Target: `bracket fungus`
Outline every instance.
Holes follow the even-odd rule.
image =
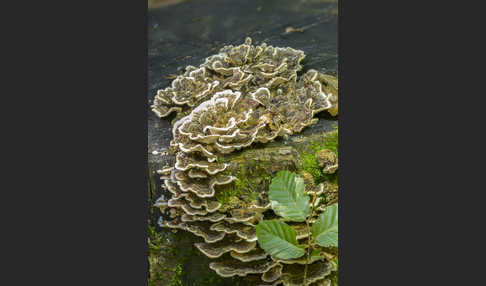
[[[217,272],[220,276],[224,277],[241,276],[245,276],[249,274],[262,274],[272,269],[277,263],[271,260],[266,259],[248,262],[242,262],[238,260],[233,259],[229,260],[225,260],[221,262],[214,262],[210,263],[209,267]]]
[[[238,237],[245,240],[249,242],[252,242],[257,240],[256,232],[253,226],[242,224],[244,223],[235,223],[231,224],[226,222],[227,221],[224,221],[219,223],[211,225],[211,230],[229,234],[235,233]]]
[[[337,79],[312,69],[302,74],[301,62],[305,57],[304,52],[290,48],[274,47],[266,44],[254,45],[249,37],[239,46],[228,45],[222,48],[218,54],[207,57],[199,67],[189,66],[166,88],[158,91],[151,107],[154,113],[161,118],[177,113],[172,130],[171,150],[175,157],[174,166],[167,166],[158,171],[164,181],[164,187],[171,193],[171,198],[160,197],[155,204],[163,213],[169,208],[172,220],[159,220],[161,226],[191,232],[202,241],[194,244],[205,256],[218,260],[208,266],[222,277],[245,276],[256,280],[255,285],[302,285],[302,261],[281,261],[273,259],[259,247],[254,227],[271,207],[262,180],[240,180],[241,175],[250,171],[256,172],[255,166],[245,167],[248,162],[256,162],[261,165],[270,161],[269,167],[260,169],[271,175],[282,169],[296,169],[299,163],[295,149],[288,146],[265,149],[262,153],[255,152],[243,153],[253,145],[269,143],[279,137],[301,132],[304,128],[317,122],[316,114],[324,110],[337,116]],[[310,267],[308,284],[322,280],[330,271],[323,261],[315,261]],[[235,190],[234,205],[224,205],[217,197],[225,188],[241,190],[251,189],[245,199]],[[308,236],[308,231],[300,224],[295,224],[300,239]],[[319,195],[326,191],[321,187],[308,192]],[[328,171],[332,172],[333,164]]]
[[[256,247],[256,242],[249,242],[244,240],[238,239],[233,236],[227,236],[222,240],[218,241],[215,243],[196,243],[195,246],[202,252],[207,256],[211,258],[216,258],[221,256],[225,253],[232,251],[239,253],[248,253]]]
[[[256,248],[246,253],[240,253],[232,251],[230,254],[233,258],[237,259],[243,262],[247,262],[264,259],[269,255],[260,248]]]
[[[304,266],[296,264],[286,265],[282,271],[281,280],[284,285],[289,286],[295,286],[310,285],[315,282],[325,279],[326,276],[330,274],[331,269],[328,263],[324,262],[317,262],[309,265],[306,282],[304,285]]]
[[[323,173],[327,174],[331,174],[335,172],[338,168],[338,157],[335,153],[330,150],[326,149],[323,149],[316,154],[316,158],[318,162],[319,166],[323,168]]]
[[[262,274],[262,275],[261,279],[265,282],[275,282],[277,279],[281,277],[282,273],[283,265],[278,263],[271,268]]]

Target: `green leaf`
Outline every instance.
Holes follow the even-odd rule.
[[[310,198],[306,193],[303,179],[298,176],[295,173],[287,171],[281,171],[272,179],[272,183],[269,187],[269,198],[271,202],[271,207],[276,214],[292,221],[302,222],[305,221],[310,212],[310,204],[309,202]]]
[[[263,220],[256,227],[256,232],[258,240],[258,243],[262,249],[266,252],[277,258],[284,259],[288,259],[299,258],[305,254],[305,250],[301,247],[297,245],[297,239],[296,241],[297,232],[285,223],[278,220]]]
[[[312,234],[316,241],[319,246],[326,247],[332,246],[337,247],[338,245],[338,204],[336,203],[326,208],[324,212],[320,215],[317,221],[313,224],[312,229]]]

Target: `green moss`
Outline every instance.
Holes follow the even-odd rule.
[[[149,233],[148,238],[148,245],[149,255],[155,254],[161,250],[160,246],[163,242],[163,236],[156,232],[155,227],[151,226],[153,225],[148,224],[148,229]]]
[[[238,179],[236,181],[230,184],[222,185],[217,185],[215,186],[216,194],[215,192],[215,197],[219,203],[220,202],[223,206],[223,207],[228,204],[229,204],[232,197],[240,197],[245,190],[247,184],[244,180]]]
[[[183,286],[181,278],[182,278],[182,266],[181,264],[177,264],[172,270],[173,270],[173,274],[171,278],[170,283],[168,286]]]
[[[232,196],[241,199],[246,202],[249,202],[258,198],[258,190],[263,185],[269,185],[271,181],[271,174],[267,173],[264,162],[257,162],[253,160],[249,168],[241,169],[237,174],[233,174],[237,179],[233,183],[219,186],[220,185],[215,186],[216,193],[214,198],[224,206],[230,203]],[[255,188],[254,186],[259,186],[259,188]],[[256,176],[253,174],[259,174]]]
[[[301,168],[312,175],[315,183],[317,184],[321,183],[325,181],[330,181],[337,184],[337,172],[331,175],[322,173],[322,168],[318,164],[316,157],[317,152],[323,149],[328,149],[338,154],[338,133],[337,129],[328,133],[324,133],[317,139],[312,139],[309,145],[301,151],[300,155],[301,163]]]
[[[222,210],[229,206],[229,204],[240,207],[252,203],[260,197],[268,188],[275,173],[281,170],[295,170],[299,167],[298,155],[295,149],[291,147],[276,144],[266,147],[259,146],[219,157],[219,161],[229,163],[232,165],[221,174],[236,176],[237,180],[227,185],[216,186],[215,198],[223,205]],[[237,200],[239,205],[234,204]]]
[[[338,152],[338,130],[335,128],[336,129],[332,131],[327,133],[323,133],[321,137],[323,139],[315,140],[311,140],[310,146],[309,147],[311,152],[315,154],[316,152],[321,150],[324,149],[328,149],[332,151],[337,154]]]

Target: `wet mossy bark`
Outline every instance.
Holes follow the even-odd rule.
[[[169,85],[174,75],[187,65],[199,65],[205,57],[215,53],[223,46],[229,44],[237,45],[242,43],[246,36],[251,36],[255,43],[265,42],[273,46],[286,47],[303,50],[307,56],[302,63],[304,67],[303,73],[311,68],[331,74],[337,74],[337,1],[321,0],[254,0],[229,2],[225,0],[187,0],[176,4],[148,10],[148,107],[152,102],[156,91]],[[234,285],[238,286],[255,285],[251,278],[221,278],[207,266],[211,261],[196,249],[193,244],[202,240],[188,232],[181,231],[175,232],[158,226],[157,221],[161,212],[152,205],[161,195],[170,197],[168,192],[163,190],[157,170],[174,163],[174,158],[167,154],[169,143],[172,138],[171,127],[173,117],[158,119],[151,110],[147,107],[148,119],[149,184],[148,192],[149,196],[148,222],[149,243],[149,285],[157,286]],[[313,137],[316,143],[324,132],[332,131],[337,124],[337,119],[324,112],[317,114],[320,119],[317,124],[305,129],[301,134],[279,139],[272,143],[252,145],[248,150],[243,150],[229,156],[238,163],[231,166],[239,172],[240,182],[232,184],[234,194],[240,194],[240,200],[251,201],[268,184],[272,174],[281,169],[291,169],[302,171],[303,157],[309,159],[313,152],[309,138]],[[318,172],[314,172],[313,179],[322,180]],[[314,166],[312,162],[308,164],[310,172]]]

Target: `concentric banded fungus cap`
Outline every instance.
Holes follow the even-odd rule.
[[[260,220],[262,219],[262,213],[261,211],[256,209],[252,210],[244,208],[241,208],[237,209],[233,209],[228,212],[231,214],[231,217],[224,218],[226,219],[224,220],[230,223],[241,223],[253,226]]]
[[[274,282],[279,278],[281,277],[282,273],[283,266],[280,264],[275,264],[274,266],[262,274],[261,279],[265,282]]]
[[[228,184],[237,179],[233,176],[220,175],[216,175],[218,176],[214,176],[210,179],[184,181],[181,180],[177,182],[178,187],[184,192],[192,192],[196,195],[201,198],[206,198],[213,197],[215,193],[214,185],[221,185]]]
[[[180,198],[182,194],[182,191],[178,188],[177,184],[168,179],[167,178],[164,182],[164,184],[167,190],[171,193],[172,193],[172,198]]]
[[[273,260],[282,264],[289,265],[294,265],[292,264],[299,265],[303,265],[307,264],[307,258],[308,257],[304,256],[296,259],[290,259],[288,260],[272,257]],[[313,263],[317,261],[325,261],[325,257],[323,256],[311,256],[309,263]],[[307,243],[307,239],[304,240],[306,241],[301,243]]]
[[[189,214],[190,215],[206,215],[208,212],[206,210],[200,209],[195,209],[189,206],[189,203],[183,198],[177,198],[175,199],[173,198],[168,201],[168,204],[170,207],[179,208],[183,209],[185,213]]]
[[[331,174],[335,172],[338,168],[338,157],[333,151],[326,149],[324,149],[316,153],[316,158],[318,162],[319,166],[323,168],[323,173],[327,174]]]
[[[300,62],[305,56],[304,52],[290,48],[281,48],[268,46],[264,43],[260,45],[256,46],[251,45],[251,38],[247,38],[244,44],[235,47],[231,45],[223,47],[217,55],[208,57],[203,65],[217,73],[228,76],[232,74],[233,68],[238,67],[242,69],[246,74],[250,74],[255,78],[251,80],[261,85],[266,80],[278,77],[286,78],[300,70],[302,68]]]
[[[266,118],[260,118],[257,113],[252,113],[258,103],[249,98],[241,100],[241,93],[229,90],[216,93],[210,100],[204,102],[192,111],[191,114],[181,119],[174,124],[174,145],[176,145],[185,153],[192,153],[196,152],[200,155],[208,158],[208,162],[216,159],[218,153],[229,153],[235,150],[249,146],[254,142],[257,134],[265,125]]]
[[[261,260],[267,258],[268,254],[260,248],[258,247],[246,253],[239,253],[234,251],[230,252],[231,257],[232,257],[243,262],[248,262],[252,261]]]
[[[331,95],[329,98],[331,102],[331,106],[332,107],[327,110],[332,116],[337,116],[338,114],[338,80],[335,76],[319,73],[319,75],[318,80],[321,82],[323,91]]]
[[[181,220],[185,222],[202,221],[218,222],[221,221],[226,218],[226,214],[215,212],[216,213],[211,213],[204,216],[201,216],[184,214],[181,216]]]
[[[324,191],[326,194],[331,193],[338,192],[338,185],[334,183],[326,181],[326,182],[323,183],[323,187]]]
[[[268,110],[269,126],[275,130],[281,129],[280,133],[285,132],[289,134],[300,132],[305,127],[314,123],[318,120],[312,117],[316,114],[331,107],[329,96],[322,91],[320,82],[315,79],[317,72],[312,69],[302,76],[300,80],[295,83],[295,76],[292,81],[284,82],[271,90],[265,87],[258,88],[255,92],[250,93],[250,97],[264,106]]]
[[[175,167],[166,166],[162,168],[163,169],[157,170],[157,172],[158,174],[163,175],[169,175],[174,168]]]
[[[234,259],[228,259],[221,262],[213,262],[209,264],[209,267],[218,273],[222,277],[242,276],[246,276],[248,274],[264,273],[273,267],[277,263],[271,260],[262,260],[247,262],[242,262],[238,260]]]
[[[177,170],[184,171],[190,170],[196,168],[196,170],[201,170],[205,172],[210,175],[214,175],[225,170],[228,164],[213,162],[209,162],[204,159],[200,159],[190,156],[183,152],[179,152],[176,156],[176,162],[175,167]]]
[[[255,228],[252,226],[246,225],[242,223],[229,223],[225,221],[222,221],[211,226],[211,230],[213,230],[230,234],[236,234],[238,237],[243,239],[249,242],[256,241],[257,239]]]
[[[208,177],[207,173],[204,172],[200,170],[194,169],[190,169],[188,173],[186,174],[191,178],[206,178]]]
[[[167,207],[169,207],[168,202],[164,199],[166,198],[160,197],[159,200],[158,198],[154,204],[154,207],[158,207],[161,211],[162,212],[164,212]]]
[[[323,187],[325,195],[326,200],[326,204],[324,205],[319,206],[319,210],[322,211],[323,211],[326,206],[334,203],[337,202],[338,198],[338,185],[334,183],[328,182],[327,181],[323,183]]]
[[[304,265],[285,265],[281,276],[281,280],[285,286],[301,286],[305,284],[303,283],[304,277]],[[312,264],[308,265],[307,279],[307,283],[304,285],[309,285],[320,280],[323,280],[331,271],[328,263],[324,262],[317,262]]]
[[[219,241],[215,243],[196,243],[195,246],[203,253],[210,258],[215,258],[219,257],[228,252],[233,251],[240,253],[245,253],[249,252],[255,248],[257,242],[248,242],[244,240],[238,240],[231,236],[226,235],[226,237]]]
[[[222,205],[220,202],[209,199],[203,198],[201,198],[195,194],[191,192],[187,193],[181,195],[188,201],[191,208],[200,209],[205,208],[208,213],[214,212],[218,210]]]
[[[161,226],[188,231],[198,236],[203,237],[206,243],[214,243],[223,239],[226,234],[219,232],[210,230],[210,223],[200,222],[199,221],[193,222],[185,222],[180,219],[182,218],[177,218],[171,221],[165,221],[161,222]]]
[[[219,80],[214,80],[206,74],[206,67],[197,68],[188,65],[184,74],[177,77],[172,83],[171,87],[162,90],[158,90],[151,109],[160,117],[165,117],[174,112],[180,112],[189,108],[197,106],[200,102],[206,99],[219,89]]]
[[[225,237],[225,233],[218,232],[210,230],[210,228],[209,224],[205,224],[204,222],[195,222],[191,223],[187,223],[187,231],[189,231],[198,236],[203,237],[205,242],[208,243],[214,243],[221,240]]]
[[[318,196],[322,195],[325,191],[325,184],[323,183],[321,183],[316,186],[314,186],[311,190],[307,192],[308,195],[312,195],[313,197],[314,193],[317,197]]]

